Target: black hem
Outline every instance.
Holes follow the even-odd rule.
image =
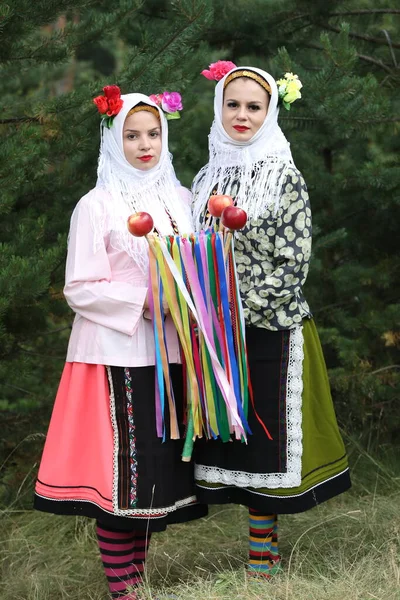
[[[130,530],[154,532],[158,532],[165,531],[168,525],[182,523],[201,518],[208,515],[208,507],[198,502],[179,508],[159,518],[150,517],[148,518],[141,518],[116,516],[105,511],[98,506],[89,501],[75,501],[71,500],[61,501],[44,498],[35,494],[34,497],[34,509],[41,511],[58,515],[79,516],[83,516],[96,519],[103,524],[121,530]]]
[[[304,512],[311,509],[328,500],[350,489],[351,485],[349,470],[337,476],[314,487],[308,491],[296,497],[269,497],[261,495],[256,490],[252,491],[244,488],[222,486],[212,489],[206,489],[197,484],[196,487],[196,495],[199,501],[205,504],[227,504],[231,503],[247,506],[266,514],[292,514]]]

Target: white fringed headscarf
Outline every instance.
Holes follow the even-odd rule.
[[[237,183],[236,204],[247,212],[249,218],[257,218],[268,206],[275,214],[278,209],[287,166],[294,166],[289,144],[278,124],[278,89],[274,78],[265,71],[251,67],[235,67],[216,84],[214,104],[214,118],[209,137],[209,163],[203,167],[194,180],[192,189],[194,198],[193,216],[196,230],[200,229],[203,216],[212,190],[217,188],[217,194],[230,193],[229,183]],[[227,134],[222,123],[222,113],[224,97],[224,86],[226,78],[232,73],[243,70],[251,71],[258,74],[270,85],[271,93],[267,116],[257,133],[248,141],[236,141]]]
[[[136,93],[121,96],[123,103],[122,109],[114,119],[110,129],[102,126],[96,188],[104,188],[109,192],[108,201],[103,203],[102,209],[103,213],[99,218],[99,206],[93,205],[91,218],[95,236],[95,251],[102,242],[105,227],[111,232],[110,243],[113,248],[127,252],[139,265],[143,271],[147,273],[148,259],[148,245],[146,239],[133,237],[127,229],[127,220],[130,215],[139,211],[146,211],[153,217],[155,229],[162,235],[174,234],[168,212],[175,222],[181,234],[193,232],[189,205],[184,201],[178,190],[179,184],[172,165],[172,157],[168,149],[168,124],[163,112],[148,96]],[[125,120],[130,110],[141,102],[157,108],[160,116],[162,143],[162,149],[158,164],[149,170],[136,169],[126,160],[123,148],[123,132]]]

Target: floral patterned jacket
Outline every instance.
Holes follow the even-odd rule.
[[[260,327],[275,331],[283,329],[290,329],[301,324],[302,320],[312,316],[303,294],[302,289],[307,277],[311,252],[311,239],[312,229],[311,212],[306,184],[300,172],[294,167],[288,168],[279,210],[275,216],[268,209],[258,218],[249,220],[245,228],[235,234],[235,254],[241,294],[247,326]],[[233,182],[226,186],[223,193],[232,195],[234,199],[237,192],[237,185]]]

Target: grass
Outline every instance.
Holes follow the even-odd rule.
[[[355,448],[352,453],[354,490],[306,513],[280,517],[280,547],[283,558],[283,572],[270,582],[249,583],[245,576],[247,553],[247,511],[241,506],[212,507],[208,518],[193,523],[171,527],[167,532],[154,535],[150,547],[144,596],[146,600],[151,598],[151,592],[175,594],[179,600],[400,600],[400,480],[390,468]],[[82,518],[53,516],[24,509],[32,490],[33,476],[25,476],[13,499],[1,513],[0,534],[0,600],[106,600],[108,596],[97,547],[93,522]]]

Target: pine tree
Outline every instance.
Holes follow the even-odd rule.
[[[308,183],[314,214],[314,246],[311,273],[305,290],[314,312],[324,348],[340,418],[350,431],[365,431],[377,441],[384,432],[399,433],[400,417],[397,406],[399,375],[398,349],[400,344],[397,233],[399,206],[398,130],[400,109],[397,30],[399,11],[384,0],[316,0],[241,0],[236,3],[212,0],[212,12],[207,0],[148,0],[144,3],[118,0],[111,11],[104,1],[16,0],[0,7],[0,84],[3,106],[0,122],[2,195],[0,201],[1,234],[0,275],[0,399],[2,407],[50,406],[64,357],[71,316],[62,298],[63,272],[69,216],[75,203],[94,183],[98,141],[98,120],[90,100],[107,83],[118,83],[124,92],[138,89],[150,94],[169,87],[184,92],[185,110],[178,129],[171,127],[171,143],[178,175],[186,186],[207,158],[207,134],[212,118],[213,85],[198,75],[210,62],[221,59],[258,66],[278,77],[286,71],[296,71],[303,82],[303,99],[279,119],[292,145],[293,156]]]
[[[0,202],[1,233],[0,242],[0,409],[17,410],[50,407],[63,364],[72,316],[62,296],[67,235],[70,215],[76,203],[95,183],[99,136],[99,119],[91,100],[106,84],[117,83],[124,93],[137,90],[155,93],[167,88],[184,91],[202,62],[192,50],[192,44],[198,45],[201,30],[208,22],[211,11],[207,0],[182,0],[162,4],[162,20],[149,15],[160,3],[149,3],[145,8],[139,0],[119,0],[113,3],[111,12],[109,2],[89,0],[15,0],[0,7],[0,28],[2,36],[0,51],[0,91],[3,105],[0,122],[2,192]]]
[[[206,38],[210,46],[212,60],[224,59],[265,69],[278,78],[288,71],[296,72],[303,83],[303,98],[288,112],[281,110],[280,122],[291,144],[295,162],[302,171],[308,184],[314,215],[314,245],[310,276],[305,289],[322,339],[339,416],[349,432],[358,432],[377,443],[400,433],[400,414],[398,404],[400,328],[398,229],[400,172],[398,161],[399,148],[398,135],[400,118],[398,54],[399,42],[396,36],[400,11],[384,2],[356,1],[309,2],[305,0],[245,1],[235,3],[215,2],[215,19]],[[206,80],[200,81],[195,85],[201,98],[193,113],[199,117],[195,126],[198,133],[207,128],[211,118],[212,87]],[[206,161],[206,141],[203,135],[198,154]],[[209,111],[205,111],[203,98],[206,93]]]

